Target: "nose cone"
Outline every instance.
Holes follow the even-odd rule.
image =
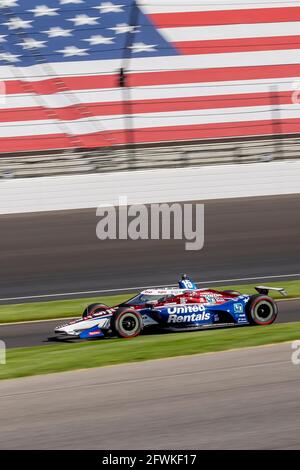
[[[65,325],[59,326],[55,328],[55,333],[61,333],[73,335],[77,335],[76,334],[74,330],[74,326],[76,325],[71,324],[73,325],[69,324],[71,325]]]

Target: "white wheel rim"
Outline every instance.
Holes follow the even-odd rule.
[[[265,301],[261,301],[256,304],[254,308],[254,316],[259,322],[266,323],[271,320],[274,314],[274,310],[273,305],[269,302]],[[265,306],[264,310],[263,306]]]
[[[138,330],[139,328],[139,324],[138,319],[135,314],[130,313],[126,313],[123,317],[120,318],[120,327],[122,331],[123,332],[129,335],[135,334]]]

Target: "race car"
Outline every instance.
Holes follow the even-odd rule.
[[[278,307],[275,301],[268,295],[271,290],[287,295],[284,289],[264,286],[259,286],[255,288],[258,294],[246,295],[236,291],[220,291],[212,289],[199,288],[187,276],[183,275],[177,288],[148,289],[120,304],[112,307],[99,303],[90,304],[84,311],[81,318],[56,328],[55,332],[58,338],[71,338],[88,339],[109,337],[132,338],[138,336],[144,331],[152,329],[167,331],[185,331],[205,329],[210,328],[249,325],[270,325],[276,320],[278,313]]]

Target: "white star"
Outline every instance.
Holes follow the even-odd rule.
[[[22,43],[17,43],[17,45],[19,45],[24,49],[34,49],[39,48],[46,47],[45,45],[46,41],[41,41],[31,38],[25,38]]]
[[[0,43],[6,42],[6,39],[3,39],[7,37],[7,35],[0,35]]]
[[[0,8],[4,8],[8,7],[8,8],[12,7],[19,6],[16,0],[0,0]]]
[[[29,24],[33,22],[33,20],[24,20],[18,17],[15,17],[10,19],[9,18],[8,22],[2,24],[8,26],[9,30],[20,29],[25,29],[33,27]]]
[[[139,43],[133,43],[133,45],[128,47],[130,50],[131,48],[133,53],[146,52],[155,52],[156,50],[156,45],[148,45],[142,42],[137,42]]]
[[[120,34],[127,33],[129,32],[134,33],[140,32],[136,29],[138,27],[136,26],[131,26],[125,23],[120,23],[122,24],[118,24],[114,27],[108,29],[114,30],[116,34]]]
[[[76,26],[89,25],[97,25],[97,20],[101,17],[89,17],[89,16],[84,14],[80,14],[73,18],[67,20],[74,22],[75,27]]]
[[[94,35],[87,39],[85,39],[83,40],[90,43],[90,45],[108,44],[112,44],[114,43],[113,38],[105,37],[101,35]]]
[[[3,52],[5,53],[0,53],[0,60],[1,60],[9,62],[17,62],[19,61],[18,57],[20,57],[20,55],[12,54],[8,52]]]
[[[116,5],[111,2],[102,2],[101,5],[93,7],[95,9],[99,9],[101,13],[105,13],[116,12],[114,13],[122,12],[124,11],[123,7],[125,6],[123,5]]]
[[[62,50],[58,50],[57,52],[61,53],[65,56],[63,57],[80,56],[88,55],[88,53],[86,51],[89,49],[82,49],[78,48],[75,46],[67,46],[69,47],[66,47]]]
[[[73,30],[69,29],[71,30],[64,29],[60,27],[53,27],[46,31],[42,31],[50,37],[68,37],[73,35],[71,34]]]
[[[59,3],[63,5],[66,4],[77,4],[84,3],[84,1],[82,0],[58,0],[61,2]]]
[[[59,14],[57,12],[58,8],[51,8],[45,5],[39,5],[34,8],[36,9],[29,10],[27,11],[34,13],[35,18],[36,17],[47,16],[55,16]]]

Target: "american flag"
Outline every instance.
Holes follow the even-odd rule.
[[[285,133],[298,133],[300,129],[300,105],[292,101],[293,90],[300,86],[300,1],[251,0],[140,0],[136,2],[129,0],[0,0],[0,76],[2,80],[2,91],[0,115],[0,152],[83,147],[106,147],[125,143],[128,138],[127,129],[134,129],[134,142],[139,143],[168,142],[243,136],[270,135],[275,131]],[[119,87],[119,70],[125,67],[128,89]]]

